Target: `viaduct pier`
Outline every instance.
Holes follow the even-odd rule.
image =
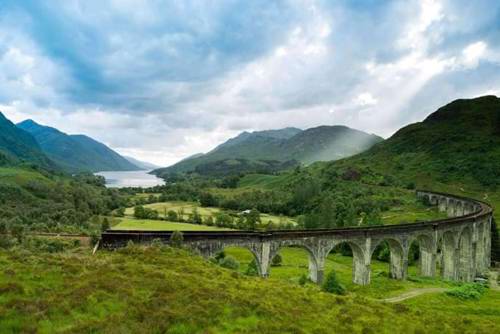
[[[454,195],[421,190],[416,192],[417,197],[447,213],[448,218],[444,219],[405,224],[327,229],[303,230],[249,231],[199,231],[183,231],[183,244],[206,257],[212,256],[226,247],[235,246],[248,248],[255,257],[259,273],[263,277],[268,277],[271,261],[282,247],[296,246],[305,248],[309,255],[309,276],[314,282],[322,283],[326,257],[337,245],[346,244],[351,248],[353,255],[353,266],[352,279],[355,284],[366,285],[370,283],[371,268],[370,267],[372,255],[378,245],[386,241],[390,249],[390,276],[394,279],[403,279],[407,277],[409,252],[412,242],[417,241],[420,249],[419,266],[421,275],[432,277],[441,275],[444,279],[469,282],[486,273],[490,265],[492,208],[487,204],[480,201]],[[136,243],[149,243],[157,238],[168,244],[173,231],[139,231],[109,230],[102,233],[101,245],[105,248],[123,247],[131,240]]]

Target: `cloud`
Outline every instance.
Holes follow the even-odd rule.
[[[224,1],[210,2],[188,1],[88,1],[40,2],[7,0],[0,11],[0,107],[12,119],[31,118],[70,133],[84,133],[104,142],[121,152],[160,164],[170,164],[188,155],[209,149],[241,131],[293,126],[304,128],[325,124],[343,124],[386,136],[409,122],[416,121],[453,99],[498,90],[500,59],[500,3],[492,0],[414,0],[402,2],[380,1],[349,1],[331,2],[320,0],[274,1]]]

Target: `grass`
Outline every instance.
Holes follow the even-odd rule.
[[[165,217],[167,212],[171,210],[175,211],[176,213],[183,212],[182,216],[184,219],[188,219],[190,214],[192,214],[196,208],[199,214],[205,219],[210,216],[215,217],[216,214],[225,210],[215,207],[202,207],[198,202],[173,201],[168,202],[163,202],[144,205],[144,207],[158,211],[160,217]],[[262,213],[260,216],[263,223],[271,222],[276,225],[290,222],[294,224],[296,223],[295,219],[289,217],[266,214]],[[134,208],[132,207],[125,210],[125,215],[129,216],[133,216]]]
[[[134,246],[113,252],[101,251],[92,257],[86,248],[54,254],[17,249],[8,252],[0,250],[0,333],[27,332],[51,333],[55,332],[144,333],[494,333],[500,330],[499,293],[490,291],[480,301],[462,302],[444,295],[425,296],[394,305],[375,301],[355,293],[341,297],[322,292],[313,285],[299,286],[292,282],[276,278],[264,279],[248,277],[223,268],[180,250],[150,247],[146,248]]]
[[[158,220],[148,220],[125,217],[117,219],[118,223],[112,227],[112,229],[119,230],[148,230],[152,231],[167,230],[194,231],[217,231],[230,230],[226,228],[221,228],[214,226],[199,225],[195,224],[184,223],[164,221]]]
[[[25,186],[31,182],[35,181],[47,184],[51,184],[52,182],[51,180],[44,176],[40,173],[33,170],[11,167],[0,167],[0,182],[3,183],[18,184],[16,185]]]

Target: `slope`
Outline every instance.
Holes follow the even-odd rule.
[[[463,99],[454,101],[442,107],[427,117],[424,121],[406,126],[395,133],[392,137],[361,154],[334,164],[326,164],[324,169],[352,166],[358,169],[362,168],[369,169],[398,178],[406,182],[412,181],[421,186],[430,185],[434,182],[472,184],[482,187],[494,188],[500,184],[500,120],[500,99],[494,96],[485,96],[473,99]]]
[[[0,114],[0,165],[7,165],[18,164],[24,162],[32,163],[45,168],[56,168],[55,164],[47,158],[34,138],[27,132],[18,128],[1,113]]]
[[[430,312],[425,305],[411,306],[383,303],[356,295],[337,296],[319,291],[317,287],[310,285],[303,287],[282,280],[247,277],[176,249],[154,247],[144,248],[132,246],[114,252],[102,251],[93,256],[88,251],[76,250],[58,254],[52,254],[26,250],[0,251],[2,270],[0,274],[0,288],[3,294],[0,303],[2,318],[0,332],[55,332],[59,331],[109,333],[137,332],[146,333],[494,333],[500,330],[499,315],[497,311],[499,293],[491,292],[480,301],[466,302],[443,296],[438,304],[452,305],[453,312]]]
[[[27,120],[16,125],[20,128],[32,134],[46,155],[63,167],[66,171],[73,172],[88,171],[92,172],[103,171],[117,171],[138,170],[139,168],[102,143],[96,141],[89,137],[82,135],[69,135],[51,127],[40,125],[31,120]]]

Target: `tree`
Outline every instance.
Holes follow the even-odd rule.
[[[335,271],[331,270],[328,274],[324,283],[323,284],[322,288],[324,291],[332,293],[341,295],[345,294],[345,288],[340,283],[337,278]]]
[[[201,206],[206,207],[214,207],[218,206],[218,200],[215,196],[208,192],[204,192],[200,194],[200,198],[199,198]]]
[[[167,213],[166,217],[168,221],[176,222],[178,219],[178,214],[173,210],[169,210]]]
[[[214,224],[214,220],[212,216],[210,215],[211,216],[207,216],[205,219],[204,224],[208,226],[213,226]]]
[[[272,260],[271,262],[271,266],[275,267],[277,266],[281,266],[282,264],[282,258],[280,254],[276,254]]]
[[[365,224],[370,226],[377,225],[382,225],[382,218],[380,212],[381,211],[377,208],[375,208],[369,212],[366,216],[366,220]]]
[[[121,208],[116,209],[115,214],[115,216],[120,217],[124,217],[125,213],[125,208],[123,207],[119,207]]]
[[[261,223],[260,213],[258,210],[254,209],[252,209],[246,216],[246,225],[247,229],[251,230],[255,230],[257,227],[257,225]]]
[[[248,264],[247,270],[245,272],[246,275],[251,276],[258,276],[258,270],[257,263],[255,259],[251,259],[253,260]]]
[[[104,217],[102,222],[101,225],[101,231],[103,232],[109,229],[110,228],[110,224],[108,218],[106,217]]]
[[[183,233],[179,231],[176,230],[175,232],[174,230],[170,237],[170,244],[172,247],[179,248],[182,246],[183,240]]]

